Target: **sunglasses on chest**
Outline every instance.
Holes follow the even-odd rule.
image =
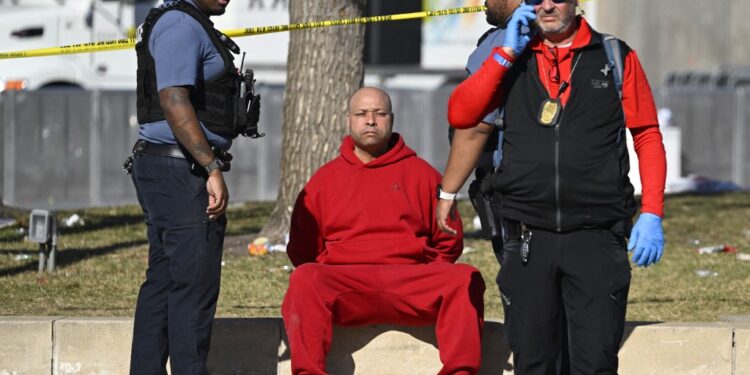
[[[545,1],[543,0],[525,0],[525,2],[527,5],[536,6],[540,5]],[[554,4],[559,4],[567,2],[569,0],[552,0]]]

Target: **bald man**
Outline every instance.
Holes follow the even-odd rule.
[[[349,135],[343,139],[339,156],[319,169],[298,196],[292,216],[288,256],[296,267],[290,278],[289,287],[282,306],[282,313],[289,341],[293,374],[325,374],[325,359],[332,340],[332,325],[361,325],[383,323],[410,325],[436,325],[436,335],[443,367],[439,374],[477,374],[481,359],[480,336],[483,323],[483,294],[485,287],[478,269],[465,264],[455,264],[463,249],[460,217],[455,210],[449,219],[458,230],[457,236],[441,232],[434,220],[440,174],[406,145],[401,135],[392,132],[394,118],[389,97],[383,90],[365,87],[351,95],[347,114]]]

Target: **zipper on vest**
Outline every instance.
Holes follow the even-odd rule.
[[[561,117],[558,122],[555,126],[555,188],[556,210],[556,226],[557,232],[561,232],[561,219],[560,196],[560,170],[559,166],[560,162],[560,124],[562,120],[562,116],[564,115],[564,108],[562,114],[561,112]]]
[[[560,125],[564,117],[565,111],[564,105],[561,109],[562,112],[558,121],[554,128],[555,134],[555,200],[556,216],[555,220],[557,233],[562,231],[561,224],[560,190],[560,172],[559,168],[560,160],[559,152],[560,144]],[[550,94],[542,83],[541,79],[538,75],[538,68],[536,65],[536,55],[532,58],[531,71],[532,80],[540,91],[547,99],[552,99]],[[572,80],[572,75],[570,79]]]

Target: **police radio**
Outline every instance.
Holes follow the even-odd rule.
[[[244,106],[244,113],[240,114],[244,116],[244,121],[239,121],[244,124],[244,128],[239,129],[239,134],[247,137],[258,138],[265,136],[265,133],[258,133],[258,126],[260,115],[260,105],[261,95],[255,93],[255,85],[254,72],[250,69],[246,69],[240,76],[240,97]],[[242,59],[240,67],[243,67],[245,54],[243,53]]]
[[[242,85],[244,86],[246,107],[245,111],[246,121],[246,128],[241,134],[248,137],[257,138],[265,136],[265,133],[258,133],[258,126],[260,114],[260,107],[261,95],[255,93],[255,82],[253,70],[247,69],[242,75]]]

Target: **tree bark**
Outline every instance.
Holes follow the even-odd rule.
[[[362,85],[364,73],[363,63],[364,25],[351,25],[291,31],[287,65],[287,80],[285,90],[281,173],[276,205],[261,233],[276,244],[289,232],[290,218],[296,197],[314,171],[337,155],[341,139],[346,132],[346,121],[345,114],[349,95]],[[289,4],[290,22],[294,23],[360,17],[365,13],[366,0],[291,0]]]

